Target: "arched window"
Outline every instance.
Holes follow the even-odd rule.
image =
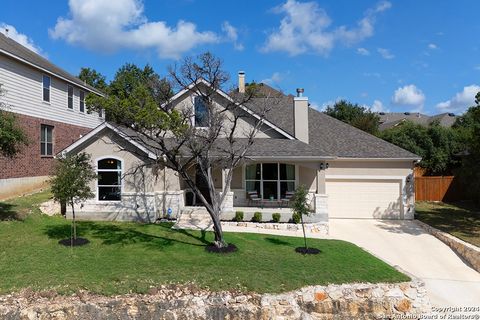
[[[194,123],[195,127],[209,127],[209,123],[210,121],[208,108],[203,98],[199,96],[196,96],[194,100]]]
[[[121,193],[122,189],[121,184],[122,168],[121,161],[116,159],[108,158],[99,160],[97,164],[98,182],[98,201],[121,201]]]

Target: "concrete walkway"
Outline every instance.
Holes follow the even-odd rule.
[[[433,306],[480,306],[480,274],[466,265],[452,250],[441,241],[427,233],[413,221],[386,221],[343,219],[330,219],[330,237],[351,242],[361,247],[390,264],[398,266],[407,272],[421,279],[425,282]]]

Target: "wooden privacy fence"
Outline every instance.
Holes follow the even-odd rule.
[[[424,176],[418,177],[418,175],[415,179],[415,197],[417,201],[451,201],[464,200],[464,194],[461,189],[462,189],[460,184],[454,176]]]

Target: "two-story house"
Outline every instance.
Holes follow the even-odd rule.
[[[0,199],[37,189],[43,185],[51,173],[54,163],[54,155],[90,131],[104,121],[104,116],[100,113],[88,111],[85,102],[86,95],[91,92],[101,95],[102,93],[35,53],[6,36],[0,32],[0,83],[5,92],[1,98],[1,102],[5,105],[7,110],[16,114],[17,122],[24,130],[28,137],[30,143],[15,158],[0,157]]]

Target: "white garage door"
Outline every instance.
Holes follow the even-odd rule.
[[[401,219],[401,213],[400,180],[350,180],[336,179],[326,181],[326,192],[328,196],[328,205],[329,217],[334,218],[354,218]]]

